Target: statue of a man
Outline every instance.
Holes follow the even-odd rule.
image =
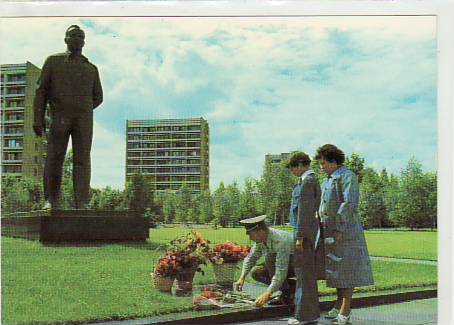
[[[91,172],[90,161],[90,155],[93,131],[93,110],[101,104],[103,100],[102,88],[97,68],[82,54],[82,49],[85,43],[85,35],[78,25],[72,25],[66,30],[65,39],[67,46],[66,52],[49,56],[45,61],[40,78],[34,102],[34,119],[33,128],[38,137],[43,135],[45,111],[49,103],[51,120],[49,128],[47,154],[44,172],[44,192],[46,201],[45,208],[60,208],[60,191],[64,161],[70,135],[72,140],[73,156],[73,179],[75,198],[75,208],[80,209],[86,208],[88,204]]]

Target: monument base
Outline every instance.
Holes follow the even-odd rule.
[[[2,236],[17,237],[38,240],[44,243],[83,242],[145,241],[148,238],[149,230],[148,218],[134,216],[134,213],[129,211],[107,211],[85,210],[50,210],[48,211],[34,211],[26,216],[12,216],[1,219]]]

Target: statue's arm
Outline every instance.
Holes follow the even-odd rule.
[[[51,66],[52,66],[50,58],[47,58],[43,66],[41,74],[38,80],[38,86],[35,93],[34,104],[33,103],[34,113],[34,118],[33,125],[35,130],[43,129],[44,124],[44,119],[46,107],[48,101],[50,96],[51,86],[51,75],[52,71]]]
[[[93,109],[94,109],[100,105],[103,101],[103,92],[101,83],[98,70],[96,67],[96,73],[93,90]]]

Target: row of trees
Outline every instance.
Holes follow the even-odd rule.
[[[185,183],[178,191],[154,192],[143,176],[139,174],[134,176],[122,191],[108,187],[101,189],[92,189],[90,205],[92,209],[109,210],[129,209],[141,214],[152,216],[158,221],[169,223],[177,222],[184,223],[214,223],[223,227],[237,223],[240,219],[265,213],[273,224],[284,224],[288,221],[291,193],[296,179],[283,165],[266,162],[260,179],[247,178],[242,189],[236,182],[226,185],[221,182],[214,192],[204,191],[195,195]],[[355,153],[346,159],[346,165],[358,175],[360,187],[360,196],[359,211],[365,228],[401,227],[418,228],[436,228],[437,216],[437,182],[436,173],[423,171],[421,164],[412,158],[399,175],[390,174],[385,169],[378,171],[365,165],[365,160]],[[2,189],[2,212],[29,211],[41,207],[43,203],[43,196],[40,182],[32,179],[4,177]],[[71,155],[65,161],[62,189],[62,198],[63,208],[69,208],[73,205]],[[313,168],[322,183],[325,176],[315,161]]]

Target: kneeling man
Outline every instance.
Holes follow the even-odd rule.
[[[241,275],[239,279],[236,283],[237,290],[241,291],[243,287],[246,276],[252,271],[252,277],[257,281],[269,285],[266,291],[257,298],[255,302],[257,306],[261,306],[268,302],[275,291],[281,290],[282,293],[279,299],[269,302],[275,304],[289,304],[293,303],[295,288],[295,282],[292,278],[294,277],[293,258],[294,243],[292,234],[286,231],[267,227],[265,223],[266,215],[256,217],[247,219],[240,221],[246,228],[246,232],[251,240],[255,243],[251,251],[244,261]],[[264,266],[255,266],[259,258],[265,254],[265,262]]]

